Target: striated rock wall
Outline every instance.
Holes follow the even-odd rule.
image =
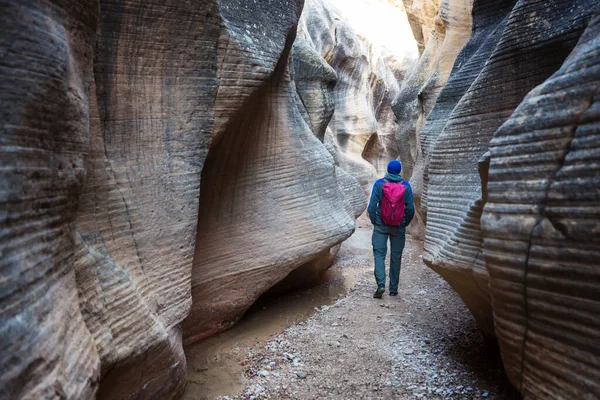
[[[0,398],[175,398],[184,390],[186,366],[181,333],[190,341],[229,327],[260,294],[303,264],[326,268],[326,254],[354,231],[354,217],[364,209],[365,198],[357,181],[339,168],[327,145],[319,141],[331,107],[304,109],[297,104],[300,91],[291,79],[289,58],[303,1],[250,2],[239,0],[200,1],[193,4],[183,0],[143,3],[131,1],[29,2],[2,0],[0,43],[5,55],[0,62],[3,74],[0,79],[2,171],[0,226],[4,232],[0,241],[0,335],[8,345],[0,350]],[[331,76],[326,76],[314,89],[326,99],[331,88]]]
[[[0,4],[0,45],[3,55],[0,59],[1,148],[0,189],[0,330],[0,399],[33,398],[92,398],[98,387],[101,369],[99,350],[80,310],[74,265],[79,239],[76,233],[76,216],[79,195],[85,179],[85,154],[89,146],[90,108],[88,100],[98,16],[97,2],[84,0],[75,8],[67,2],[21,2],[2,0]]]
[[[439,6],[435,20],[429,19],[425,8],[420,9],[420,14],[415,15],[419,9],[412,8],[414,3],[405,2],[411,25],[416,20],[423,24],[422,30],[431,29],[428,41],[420,58],[403,83],[393,103],[392,109],[399,123],[395,137],[398,144],[398,156],[403,164],[403,177],[411,182],[417,208],[416,217],[407,230],[415,237],[424,238],[424,216],[420,211],[420,204],[423,191],[423,172],[427,163],[422,150],[421,140],[426,140],[426,134],[422,136],[420,131],[425,120],[433,108],[443,87],[448,79],[457,56],[470,37],[472,21],[472,1],[454,0],[444,0]]]
[[[213,141],[202,175],[198,231],[192,276],[192,310],[184,325],[185,342],[195,341],[231,326],[260,295],[291,272],[347,238],[354,231],[354,215],[350,213],[334,169],[334,160],[303,118],[298,108],[295,86],[290,78],[288,58],[294,36],[290,36],[290,40],[274,71],[263,86],[241,106],[236,116],[229,124],[218,142]],[[231,96],[222,96],[228,102]]]
[[[333,101],[335,110],[327,129],[326,135],[337,150],[340,166],[360,182],[364,189],[368,190],[376,175],[382,173],[389,160],[397,157],[398,153],[395,137],[397,126],[390,104],[398,92],[400,84],[414,60],[406,54],[394,55],[357,34],[349,21],[342,16],[341,12],[325,0],[307,0],[299,27],[299,36],[323,58],[333,69],[338,80],[333,90]]]
[[[552,6],[537,10],[535,2],[519,1],[514,4],[500,1],[494,8],[475,2],[475,17],[480,11],[485,20],[505,20],[506,24],[499,35],[497,43],[486,58],[486,50],[491,42],[487,38],[465,65],[458,70],[460,74],[479,69],[473,81],[455,105],[441,131],[422,129],[423,143],[430,146],[427,151],[428,162],[424,178],[426,183],[423,199],[427,214],[427,228],[424,260],[456,287],[475,316],[483,331],[492,333],[494,329],[490,306],[488,275],[482,255],[482,237],[479,223],[484,202],[482,188],[486,185],[479,173],[485,174],[486,153],[494,133],[518,105],[529,91],[549,77],[561,64],[575,45],[589,18],[589,6],[586,2],[556,1]],[[433,110],[428,119],[437,120],[442,117]],[[444,90],[453,89],[450,80]],[[546,23],[549,23],[557,29],[548,29]],[[473,47],[467,46],[461,57]],[[486,15],[487,10],[493,10],[493,15]],[[502,95],[498,95],[498,88],[502,88]],[[479,160],[483,171],[477,168]]]
[[[411,181],[417,189],[422,180],[421,215],[426,218],[425,262],[444,277],[462,297],[486,336],[497,337],[509,378],[526,398],[595,398],[599,396],[600,352],[595,340],[600,323],[595,315],[600,299],[597,294],[598,267],[596,192],[599,177],[597,148],[598,118],[595,105],[600,74],[597,67],[599,43],[597,5],[592,1],[474,0],[473,5],[473,26],[470,38],[456,57],[452,71],[420,130],[416,122],[407,128],[416,132],[414,141],[407,146],[405,158],[414,164]],[[409,77],[395,103],[396,115],[410,115]],[[425,67],[432,65],[425,50],[419,64]],[[411,130],[405,137],[413,138]]]
[[[495,133],[490,145],[490,161],[487,202],[482,217],[485,257],[494,309],[496,332],[509,378],[526,398],[566,398],[591,399],[600,396],[600,299],[598,288],[600,281],[600,212],[599,208],[600,159],[600,15],[597,8],[596,14],[575,48],[559,70],[541,85],[530,92],[512,115]]]

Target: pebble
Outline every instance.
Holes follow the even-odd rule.
[[[484,392],[483,392],[481,396],[484,397],[488,397],[489,393],[486,391]]]
[[[301,379],[305,379],[307,376],[306,374],[300,371],[296,372],[297,377]]]

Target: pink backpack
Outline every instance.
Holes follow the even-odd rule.
[[[384,223],[389,226],[399,226],[403,218],[405,210],[404,195],[406,188],[402,182],[391,182],[386,180],[383,186],[383,198],[381,202],[381,218]]]

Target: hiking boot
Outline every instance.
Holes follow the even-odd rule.
[[[389,295],[392,296],[397,296],[398,294],[398,292],[390,291]]]
[[[381,287],[378,287],[378,288],[375,293],[374,292],[373,298],[376,298],[381,299],[383,295],[384,291],[385,293],[385,288]]]

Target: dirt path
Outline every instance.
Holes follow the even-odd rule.
[[[369,228],[359,228],[355,234],[345,243],[323,283],[312,289],[302,291],[276,299],[263,299],[236,328],[187,349],[189,381],[185,399],[212,399],[222,394],[223,398],[321,399],[438,399],[509,399],[518,398],[505,379],[499,358],[492,350],[487,350],[470,314],[462,302],[443,279],[422,264],[422,242],[409,240],[403,256],[399,297],[385,295],[383,300],[373,300],[374,283]]]

